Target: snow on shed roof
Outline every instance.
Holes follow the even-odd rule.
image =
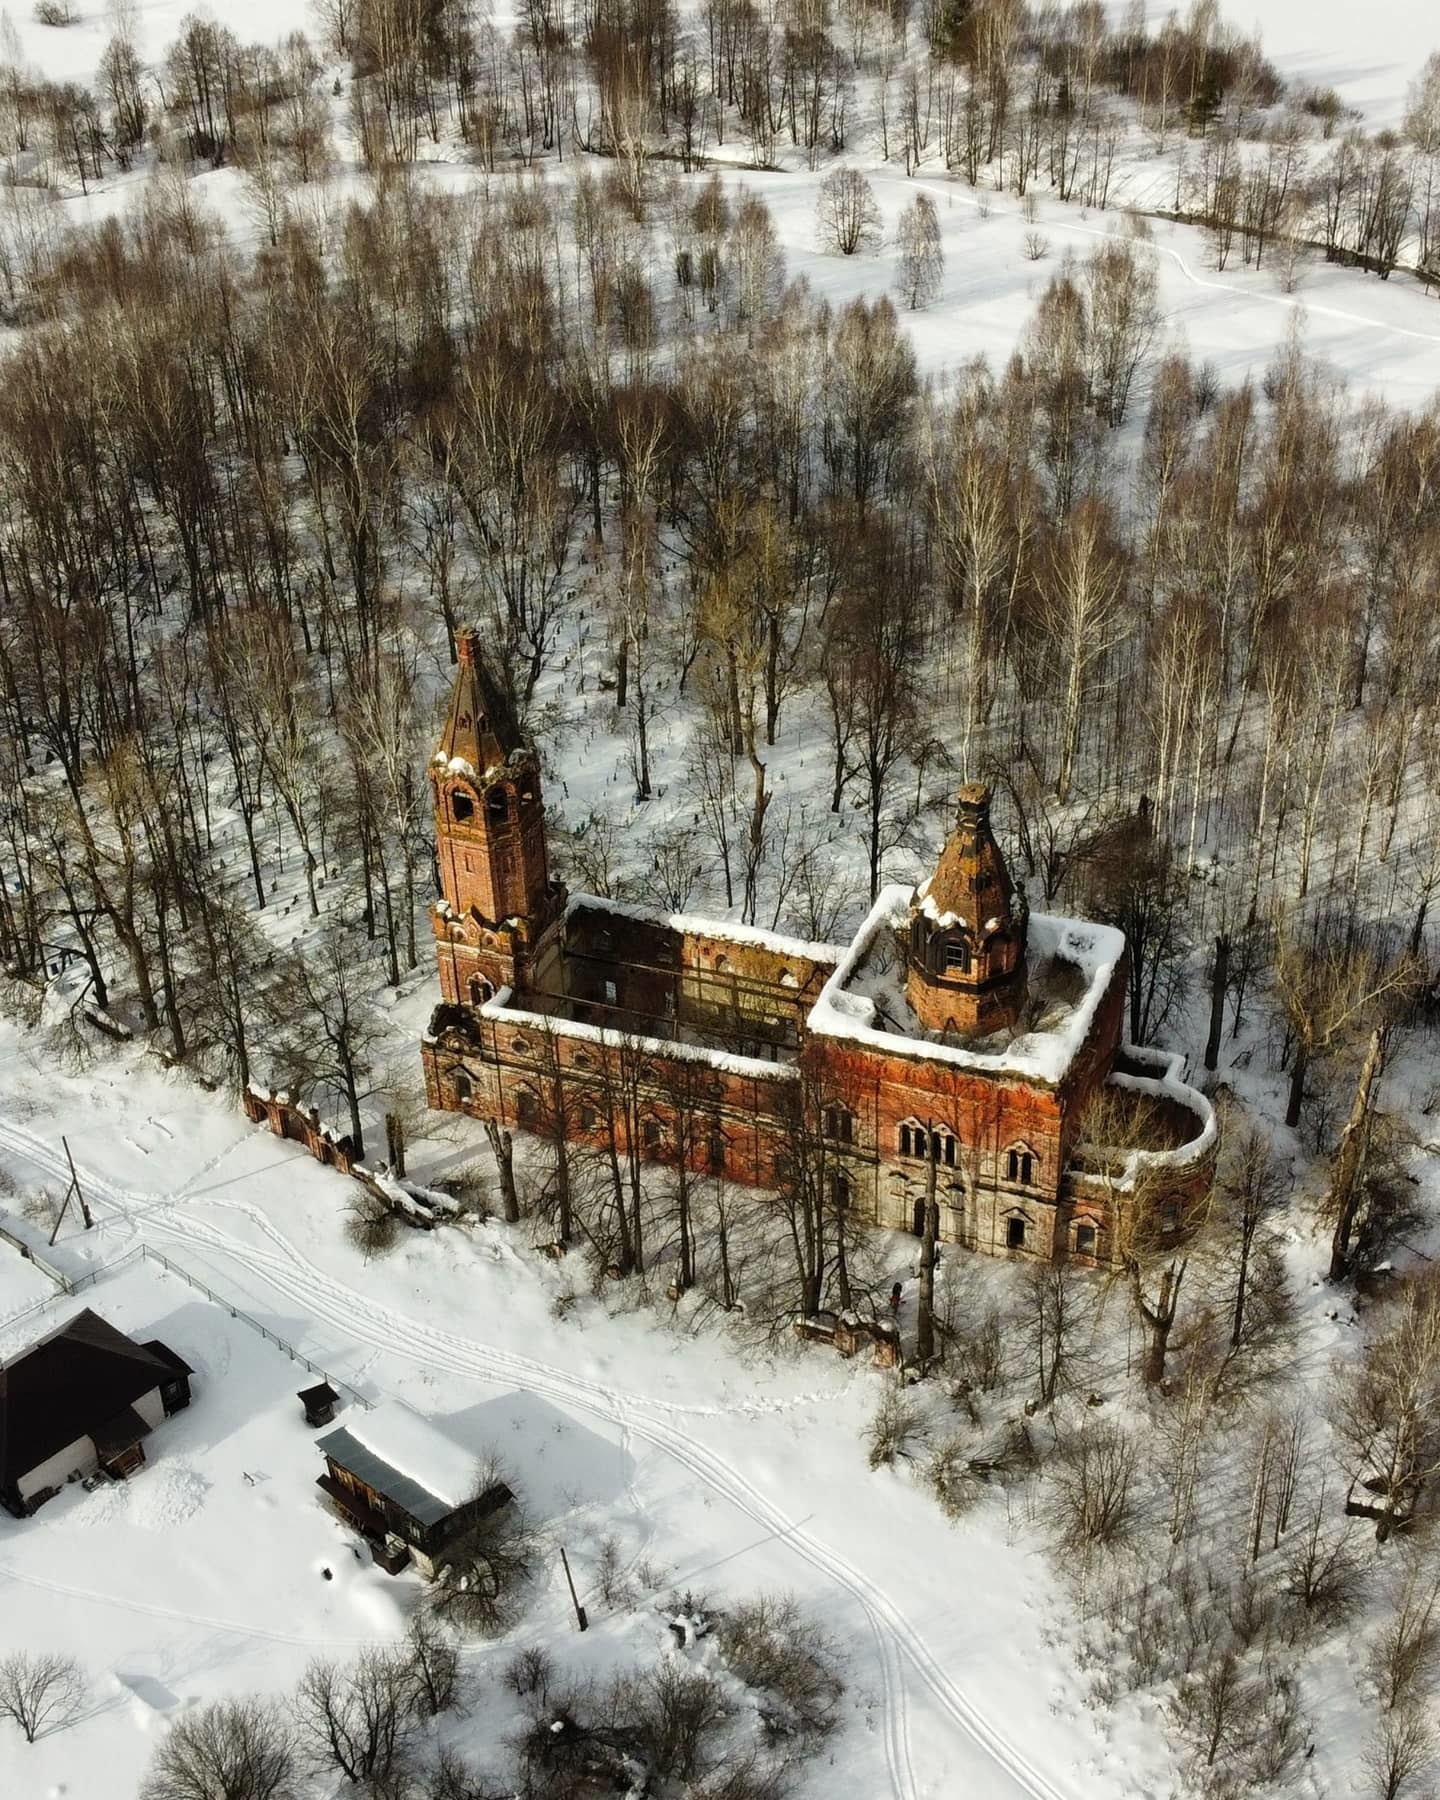
[[[481,1458],[441,1432],[426,1419],[397,1402],[386,1402],[370,1410],[349,1415],[347,1424],[317,1441],[322,1452],[382,1493],[423,1524],[434,1526],[477,1496],[481,1471]]]
[[[813,941],[802,940],[760,928],[695,914],[669,912],[582,893],[570,894],[567,906],[567,917],[578,910],[606,912],[638,922],[665,927],[686,936],[704,937],[770,950],[777,955],[824,964],[836,964],[845,954],[844,947]]]
[[[982,1052],[923,1036],[879,1029],[875,1000],[852,985],[882,928],[903,929],[908,922],[914,891],[900,884],[885,887],[836,970],[823,987],[806,1021],[811,1033],[862,1042],[892,1053],[926,1058],[984,1072],[1058,1085],[1084,1042],[1115,969],[1125,953],[1124,933],[1112,927],[1050,915],[1029,914],[1027,948],[1033,960],[1058,956],[1079,965],[1087,982],[1084,995],[1058,1028],[1021,1034],[999,1052]]]

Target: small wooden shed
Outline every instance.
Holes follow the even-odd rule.
[[[297,1393],[297,1397],[304,1408],[306,1424],[314,1429],[333,1422],[336,1407],[340,1397],[329,1383],[323,1381]]]

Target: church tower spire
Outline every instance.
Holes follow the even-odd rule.
[[[1028,913],[1023,893],[1014,886],[990,825],[990,791],[979,783],[968,783],[959,789],[957,822],[932,877],[917,889],[911,911],[907,997],[923,1029],[976,1035],[1015,1025],[1023,1005],[1026,985],[1025,951]]]
[[[508,701],[483,664],[476,632],[464,628],[456,634],[458,664],[450,708],[430,769],[441,894],[433,914],[443,996],[452,1003],[479,1004],[501,986],[523,986],[563,907],[563,890],[550,880],[538,759],[519,729]]]

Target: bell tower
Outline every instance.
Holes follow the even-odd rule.
[[[522,987],[561,918],[564,890],[550,880],[538,759],[523,739],[504,694],[493,682],[480,657],[477,633],[464,628],[456,634],[458,666],[448,717],[430,768],[441,895],[432,912],[443,997],[450,1003],[480,1004],[502,986]]]
[[[982,784],[968,783],[959,790],[957,824],[944,848],[934,875],[916,890],[911,909],[906,996],[924,1030],[980,1035],[1016,1024],[1026,991],[1026,943],[1028,912],[1023,893],[1014,887],[989,823],[990,793]]]

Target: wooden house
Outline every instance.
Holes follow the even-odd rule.
[[[16,1517],[26,1517],[69,1481],[102,1471],[115,1478],[125,1478],[145,1463],[144,1439],[167,1417],[189,1405],[191,1367],[159,1340],[138,1344],[88,1308],[0,1369],[0,1503]]]
[[[450,1548],[481,1520],[511,1503],[512,1494],[503,1483],[486,1483],[481,1460],[406,1407],[390,1401],[370,1410],[347,1412],[347,1423],[317,1442],[328,1466],[316,1482],[340,1516],[369,1542],[374,1560],[393,1574],[412,1562],[424,1578],[434,1580]]]

